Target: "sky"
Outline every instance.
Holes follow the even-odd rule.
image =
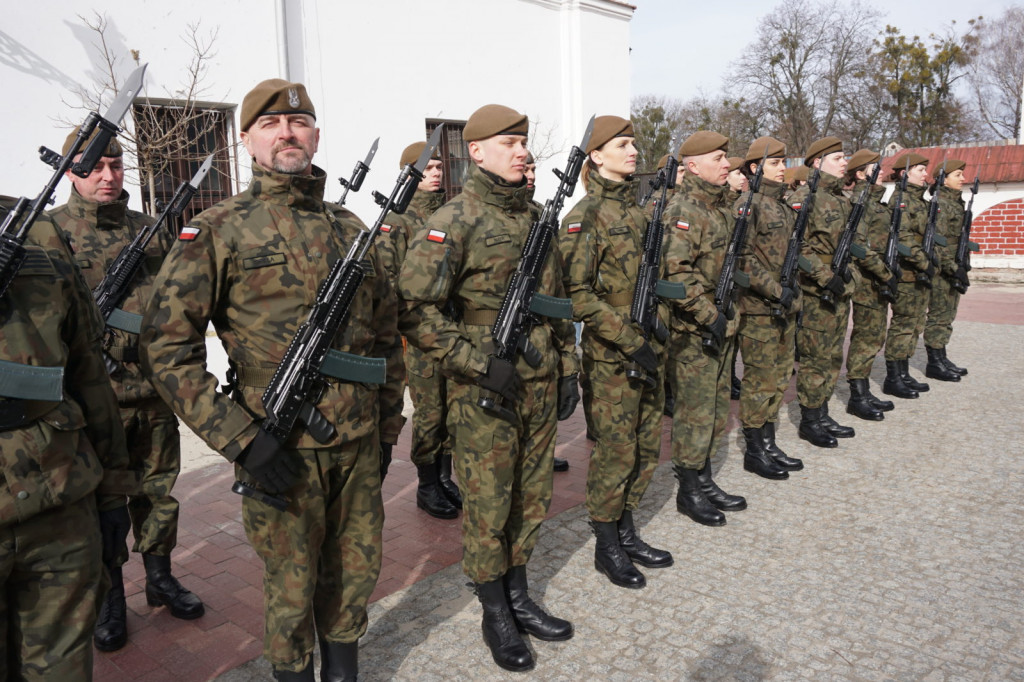
[[[721,90],[722,80],[730,65],[755,38],[759,19],[768,14],[781,2],[774,0],[753,1],[749,0],[626,0],[637,7],[631,22],[631,96],[654,94],[687,100],[700,94],[714,95]],[[883,11],[880,28],[887,23],[896,26],[907,36],[920,35],[927,45],[929,33],[942,33],[953,19],[959,27],[978,15],[994,20],[1015,3],[991,0],[904,0],[900,3],[875,1],[865,2]],[[676,51],[679,59],[666,59],[667,50]]]

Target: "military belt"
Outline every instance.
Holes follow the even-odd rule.
[[[53,367],[32,366],[0,360],[0,397],[28,400],[58,402],[63,401],[63,384],[64,370],[63,366]]]
[[[370,358],[334,350],[329,350],[320,368],[321,373],[328,377],[348,382],[374,384],[380,385],[386,383],[386,358]],[[265,390],[271,383],[278,368],[238,366],[236,372],[239,385]]]
[[[572,308],[570,299],[556,297],[535,293],[531,301],[530,311],[538,315],[550,318],[572,320]],[[464,310],[462,316],[462,322],[468,325],[493,326],[497,321],[499,310],[479,310]]]
[[[15,399],[0,399],[0,431],[10,430],[24,426],[33,422],[60,404],[59,402]]]
[[[605,295],[603,298],[604,302],[613,307],[631,306],[633,298],[633,292],[620,292]]]
[[[106,353],[116,360],[123,363],[133,363],[138,364],[140,360],[139,350],[137,346],[125,347],[115,347],[106,348]]]
[[[134,334],[141,334],[142,315],[140,315],[126,312],[119,308],[114,308],[106,322],[107,326]]]
[[[465,325],[493,326],[497,320],[499,310],[464,310],[462,316],[462,320]]]

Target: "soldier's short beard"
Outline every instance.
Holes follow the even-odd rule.
[[[273,160],[273,170],[280,173],[287,174],[297,174],[304,173],[310,164],[311,159],[307,153],[303,152],[302,157],[292,157],[287,159],[283,159],[275,156]]]

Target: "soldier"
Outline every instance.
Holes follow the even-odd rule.
[[[107,326],[103,347],[128,444],[131,467],[144,472],[139,494],[131,496],[129,504],[135,540],[133,551],[142,554],[146,575],[146,598],[151,606],[166,605],[173,617],[189,620],[202,616],[205,608],[199,598],[185,588],[171,575],[170,555],[176,544],[179,503],[171,494],[180,469],[180,443],[176,416],[143,376],[139,362],[137,328],[129,330]],[[50,218],[69,239],[74,256],[89,288],[95,290],[122,249],[154,221],[148,216],[128,209],[128,193],[123,189],[124,173],[121,145],[113,138],[91,174],[85,178],[66,172],[73,186],[67,203],[50,211]],[[127,642],[125,597],[121,563],[107,567],[112,581],[94,633],[94,645],[102,651],[115,651]],[[173,240],[166,230],[150,241],[146,259],[119,308],[139,320],[152,292],[153,279]],[[68,135],[62,152],[66,155],[78,136],[78,128]]]
[[[934,250],[939,260],[939,276],[933,277],[926,321],[923,335],[928,359],[926,369],[926,377],[955,382],[967,374],[967,370],[957,366],[948,359],[946,350],[952,331],[952,324],[957,312],[960,294],[952,285],[957,271],[955,256],[965,210],[962,194],[965,162],[961,160],[946,160],[943,165],[946,173],[943,187],[936,189],[933,184],[932,192],[939,191],[939,210],[936,233],[945,238],[946,245],[935,243]]]
[[[748,190],[749,186],[748,177],[743,173],[744,158],[739,156],[731,156],[726,159],[729,161],[729,169],[728,184],[729,188],[734,194],[738,195]]]
[[[926,187],[928,158],[916,153],[907,152],[894,160],[890,180],[896,183],[906,173],[908,187],[903,196],[904,210],[902,216],[900,243],[909,255],[901,255],[902,274],[898,285],[898,293],[892,305],[892,315],[887,332],[885,346],[886,378],[883,385],[883,393],[911,400],[930,389],[927,383],[917,381],[909,373],[909,358],[913,355],[918,339],[924,328],[930,287],[936,268],[922,249],[922,243],[927,221],[928,204],[923,197]]]
[[[588,192],[565,217],[560,235],[561,251],[565,259],[565,284],[573,302],[573,317],[584,324],[582,341],[583,369],[593,392],[587,408],[596,438],[588,469],[586,503],[596,538],[594,566],[614,584],[629,588],[643,588],[647,580],[634,564],[656,569],[673,565],[671,553],[648,546],[637,534],[633,517],[658,465],[661,443],[661,420],[664,403],[663,383],[665,346],[654,338],[647,339],[629,316],[643,253],[644,235],[648,219],[637,204],[636,155],[632,122],[615,115],[596,118],[580,180]],[[667,309],[658,310],[667,325]]]
[[[782,197],[788,186],[784,183],[786,145],[770,137],[762,137],[752,142],[747,152],[742,170],[747,178],[752,179],[763,159],[763,177],[751,203],[747,226],[747,240],[742,252],[741,267],[750,279],[749,289],[743,291],[739,300],[741,316],[738,332],[738,342],[744,366],[739,415],[745,442],[744,466],[746,470],[768,479],[787,479],[790,471],[802,470],[802,460],[790,457],[776,445],[775,434],[783,396],[789,385],[794,364],[796,320],[800,307],[799,287],[781,285],[780,277],[796,216]],[[745,191],[733,204],[737,214],[745,205],[748,197]]]
[[[137,476],[129,468],[128,455],[115,397],[101,357],[102,321],[59,230],[44,215],[34,223],[25,243],[27,256],[0,302],[0,480],[0,626],[3,653],[0,657],[0,679],[81,681],[92,680],[93,655],[90,639],[107,583],[103,567],[117,565],[127,557],[126,536],[131,527],[125,496],[138,486]],[[0,223],[12,203],[1,197]]]
[[[856,285],[852,269],[848,272],[849,282],[832,273],[831,264],[838,240],[846,224],[851,204],[843,193],[843,177],[847,164],[841,140],[834,137],[826,137],[812,143],[805,154],[804,166],[820,170],[819,183],[807,225],[801,254],[811,266],[805,271],[802,267],[798,277],[803,294],[801,323],[797,333],[797,344],[800,354],[800,365],[797,377],[797,391],[801,412],[798,436],[819,447],[837,447],[837,438],[854,437],[854,428],[839,425],[828,413],[828,402],[834,391],[843,359],[843,343],[848,322],[850,298]],[[809,194],[809,189],[805,186],[796,190],[787,201],[797,211]],[[834,294],[834,306],[827,305],[821,297],[826,290]]]
[[[261,399],[300,323],[308,318],[314,297],[335,261],[344,256],[364,225],[349,211],[323,203],[326,173],[311,163],[320,139],[313,106],[302,84],[273,79],[259,83],[243,99],[240,122],[241,139],[253,160],[250,188],[198,215],[183,231],[161,267],[142,326],[141,357],[154,385],[183,421],[224,457],[236,463],[236,474],[253,489],[287,494],[287,509],[282,511],[252,496],[242,498],[243,522],[250,542],[264,562],[265,635],[264,652],[277,680],[313,680],[314,625],[320,643],[323,679],[356,679],[357,643],[367,628],[366,605],[380,573],[382,520],[381,475],[401,428],[403,366],[397,325],[397,299],[374,251],[365,267],[366,278],[355,295],[347,323],[334,340],[338,366],[325,370],[326,389],[314,409],[333,427],[318,440],[302,425],[283,445],[259,423],[265,413]],[[211,321],[225,348],[236,380],[229,395],[219,392],[217,378],[206,369],[205,332]],[[385,384],[375,384],[356,370],[367,358],[386,358]]]
[[[454,440],[454,458],[463,492],[463,572],[472,579],[483,608],[482,635],[497,665],[513,671],[532,668],[534,659],[518,632],[525,632],[543,640],[558,641],[573,637],[573,624],[544,612],[529,596],[526,569],[551,498],[557,417],[568,418],[578,398],[574,329],[569,321],[544,318],[532,329],[529,340],[541,359],[535,367],[520,358],[513,364],[493,355],[492,328],[534,218],[524,177],[528,123],[527,117],[505,106],[489,104],[475,111],[462,132],[473,161],[463,191],[430,218],[425,229],[414,236],[401,272],[401,295],[408,307],[401,323],[409,341],[439,361],[449,377],[449,428]],[[564,296],[557,244],[553,244],[537,293]],[[506,420],[477,404],[484,391],[500,396],[514,416]],[[459,323],[440,314],[441,307],[454,305]]]
[[[462,504],[458,488],[451,480],[451,446],[446,424],[448,406],[445,382],[437,362],[429,359],[414,346],[409,345],[404,352],[410,395],[414,404],[412,441],[410,459],[417,469],[418,483],[416,498],[417,507],[438,519],[455,519]],[[416,232],[422,230],[427,219],[443,205],[445,196],[442,188],[443,168],[437,152],[424,169],[424,174],[404,214],[388,213],[377,248],[383,265],[396,291],[398,276],[411,239]],[[400,158],[399,168],[415,162],[426,146],[426,142],[416,142],[406,147]]]
[[[701,131],[687,138],[679,149],[680,163],[687,168],[682,184],[667,207],[665,216],[666,234],[664,253],[667,281],[685,284],[685,297],[672,301],[671,324],[668,359],[676,402],[672,428],[673,466],[680,485],[676,500],[677,510],[704,525],[719,526],[727,523],[722,511],[737,511],[747,508],[743,497],[726,494],[713,480],[710,459],[724,430],[729,411],[730,371],[735,335],[740,318],[718,312],[712,301],[734,224],[732,205],[734,198],[727,186],[729,163],[726,156],[728,138],[711,131]],[[703,347],[704,333],[716,340],[721,351],[716,355]]]
[[[850,397],[847,407],[848,413],[866,420],[879,421],[884,418],[884,412],[894,409],[893,402],[880,400],[870,392],[869,381],[872,366],[885,341],[888,312],[888,299],[882,294],[883,288],[888,287],[892,274],[884,264],[884,253],[887,244],[890,224],[889,212],[881,200],[886,190],[879,180],[869,191],[859,230],[867,256],[853,261],[861,277],[852,297],[852,329],[846,361],[847,378],[850,386]],[[845,175],[845,183],[852,186],[852,196],[859,197],[880,158],[879,154],[867,149],[860,149],[850,157]]]
[[[800,187],[807,184],[808,174],[807,166],[801,165],[795,167],[787,168],[785,172],[784,182],[788,185],[788,189],[784,198],[788,201],[789,196]]]

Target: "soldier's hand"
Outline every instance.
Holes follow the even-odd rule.
[[[965,290],[970,284],[967,272],[965,268],[959,267],[956,271],[954,278],[959,282]]]
[[[493,356],[490,356],[485,374],[478,378],[477,382],[480,387],[495,393],[510,401],[515,401],[520,385],[520,381],[517,371],[512,363]]]
[[[935,265],[929,262],[928,267],[922,272],[929,281],[933,279],[935,272]]]
[[[779,305],[783,308],[787,310],[791,309],[793,303],[796,296],[796,292],[794,288],[790,287],[783,287],[782,292],[778,300]]]
[[[263,486],[270,493],[279,494],[291,487],[299,479],[300,467],[293,455],[287,450],[267,431],[260,429],[259,433],[249,446],[238,457],[235,461]]]
[[[578,379],[577,373],[572,375],[561,377],[558,385],[558,403],[557,420],[562,421],[567,420],[573,413],[580,399]]]
[[[723,314],[719,313],[712,323],[707,326],[707,327],[713,338],[717,347],[721,347],[724,342],[727,325],[727,317]]]
[[[127,556],[126,538],[131,527],[131,522],[127,506],[122,506],[114,509],[98,512],[102,544],[102,560],[105,566],[112,567],[115,560],[120,556]]]
[[[380,475],[382,484],[388,472],[392,459],[392,455],[393,445],[388,443],[380,442]]]
[[[845,283],[843,279],[840,275],[833,275],[833,277],[828,281],[824,287],[827,290],[833,293],[837,298],[841,298],[843,296],[845,288]]]
[[[894,302],[898,295],[898,289],[899,277],[894,274],[886,283],[886,285],[891,293],[892,299]]]
[[[649,343],[644,341],[643,345],[637,350],[629,354],[630,358],[649,374],[656,375],[659,368],[659,360],[657,354]]]

